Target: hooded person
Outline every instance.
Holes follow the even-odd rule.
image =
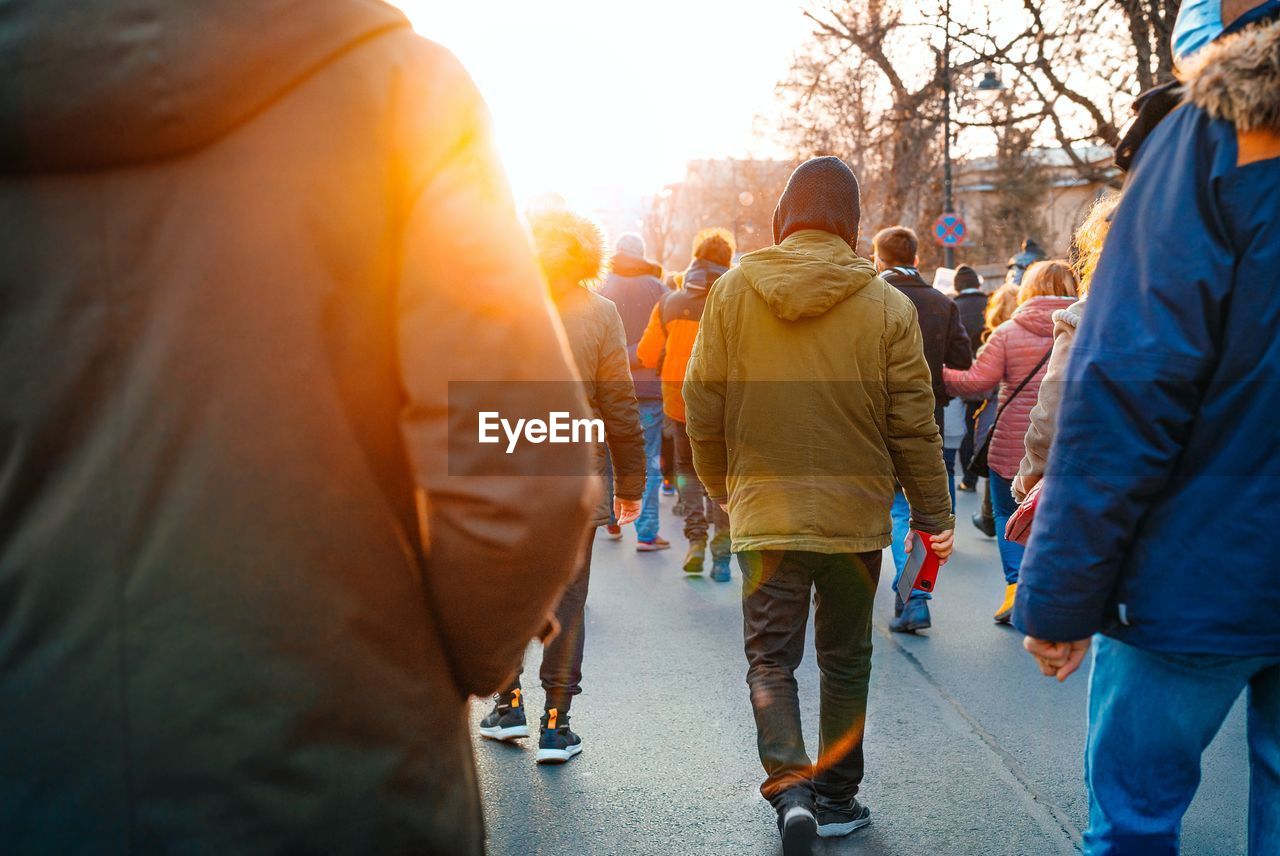
[[[862,739],[871,653],[871,610],[883,550],[890,542],[895,480],[901,483],[912,508],[912,527],[927,533],[937,554],[949,555],[953,523],[930,376],[914,307],[909,298],[879,277],[872,263],[854,253],[860,217],[857,179],[843,161],[830,157],[807,161],[793,173],[774,213],[774,246],[747,255],[719,279],[706,302],[682,392],[696,472],[712,500],[727,505],[732,523],[732,546],[742,570],[747,675],[766,777],[760,791],[776,810],[786,853],[806,853],[814,835],[843,835],[869,822],[869,811],[856,800],[863,773]],[[802,660],[809,605],[815,587],[818,660],[824,685],[817,770],[805,750],[794,672]]]
[[[636,233],[625,233],[618,238],[608,272],[598,292],[615,303],[622,318],[645,438],[647,462],[646,491],[640,516],[636,522],[637,552],[651,552],[670,548],[670,543],[659,535],[660,514],[659,507],[662,478],[661,460],[663,427],[662,385],[656,370],[642,364],[636,350],[656,304],[668,292],[662,281],[662,266],[645,259],[646,247],[643,238]],[[621,531],[614,520],[607,524],[610,537],[621,539]]]
[[[1183,816],[1198,790],[1202,754],[1244,694],[1250,759],[1249,853],[1280,853],[1280,591],[1271,544],[1280,500],[1280,336],[1280,290],[1276,287],[1280,256],[1280,2],[1187,2],[1183,3],[1174,30],[1181,103],[1158,122],[1136,149],[1063,375],[1058,417],[1012,619],[1044,673],[1065,681],[1093,649],[1085,762],[1090,810],[1083,846],[1086,853],[1177,853]]]
[[[693,259],[683,277],[683,289],[664,296],[654,308],[644,334],[637,348],[638,357],[646,367],[659,369],[661,374],[664,414],[673,433],[676,458],[676,477],[681,501],[686,507],[684,534],[690,546],[682,567],[687,574],[696,575],[702,572],[708,547],[708,532],[712,526],[716,531],[709,544],[712,556],[712,579],[722,582],[730,580],[730,545],[729,522],[720,505],[709,501],[693,467],[692,454],[685,425],[685,409],[681,390],[707,297],[718,280],[732,263],[735,247],[732,235],[726,229],[712,228],[698,232],[693,241]]]
[[[582,558],[554,613],[560,632],[543,645],[539,675],[545,695],[536,759],[539,764],[566,762],[582,752],[582,740],[570,727],[569,711],[573,698],[580,694],[585,640],[585,606],[589,585],[592,549],[597,527],[607,523],[611,516],[625,526],[637,517],[645,485],[645,451],[621,318],[612,302],[589,289],[604,272],[604,231],[593,221],[564,209],[550,209],[532,216],[530,224],[535,247],[564,328],[592,413],[604,425],[604,442],[594,442],[597,474],[604,475],[606,458],[613,460],[613,496],[604,495],[585,532]],[[494,698],[493,710],[479,723],[480,735],[504,742],[529,736],[519,676]]]
[[[297,2],[19,2],[0,15],[0,223],[0,362],[3,537],[0,548],[0,840],[6,853],[482,853],[483,825],[467,726],[467,697],[501,687],[573,571],[591,502],[586,448],[532,444],[513,455],[475,444],[477,413],[588,415],[575,372],[491,145],[484,106],[464,71],[445,50],[416,36],[396,8],[364,0]]]

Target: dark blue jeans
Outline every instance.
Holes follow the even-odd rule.
[[[1090,802],[1090,824],[1083,841],[1086,856],[1177,855],[1181,821],[1199,785],[1201,757],[1242,691],[1248,693],[1248,739],[1251,768],[1249,827],[1249,853],[1253,856],[1280,854],[1280,655],[1254,657],[1164,653],[1144,650],[1104,636],[1096,636],[1089,692],[1089,725],[1085,770]]]

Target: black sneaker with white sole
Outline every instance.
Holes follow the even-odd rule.
[[[518,687],[508,692],[494,695],[494,709],[482,719],[478,730],[481,736],[492,740],[505,741],[529,737],[529,732],[523,703],[522,690]]]
[[[811,856],[818,833],[818,824],[812,807],[797,803],[791,803],[778,808],[778,825],[782,840],[784,856]]]
[[[566,762],[582,751],[582,740],[569,728],[569,718],[567,714],[561,715],[556,708],[551,708],[542,716],[539,745],[536,760],[538,764],[553,764]]]
[[[869,824],[871,819],[870,809],[859,802],[855,797],[845,804],[832,804],[819,801],[817,812],[817,833],[820,837],[828,838],[845,836]]]

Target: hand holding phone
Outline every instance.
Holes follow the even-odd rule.
[[[942,560],[932,547],[933,536],[912,529],[908,536],[907,547],[908,559],[899,582],[898,592],[922,591],[928,593],[932,593],[936,584],[937,576]],[[946,544],[947,553],[951,552],[949,538]],[[910,594],[903,594],[904,600]]]

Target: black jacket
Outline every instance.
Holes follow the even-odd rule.
[[[982,343],[982,337],[985,327],[985,313],[988,302],[988,295],[979,289],[973,288],[959,292],[953,301],[959,312],[961,322],[971,342],[971,350],[975,356]]]
[[[943,385],[942,368],[967,369],[972,365],[973,355],[970,338],[961,322],[960,312],[953,300],[926,283],[915,269],[900,267],[884,271],[880,274],[884,280],[904,293],[915,306],[922,335],[925,358],[930,370],[935,401],[935,417],[941,431],[943,422],[943,409],[949,400]]]

